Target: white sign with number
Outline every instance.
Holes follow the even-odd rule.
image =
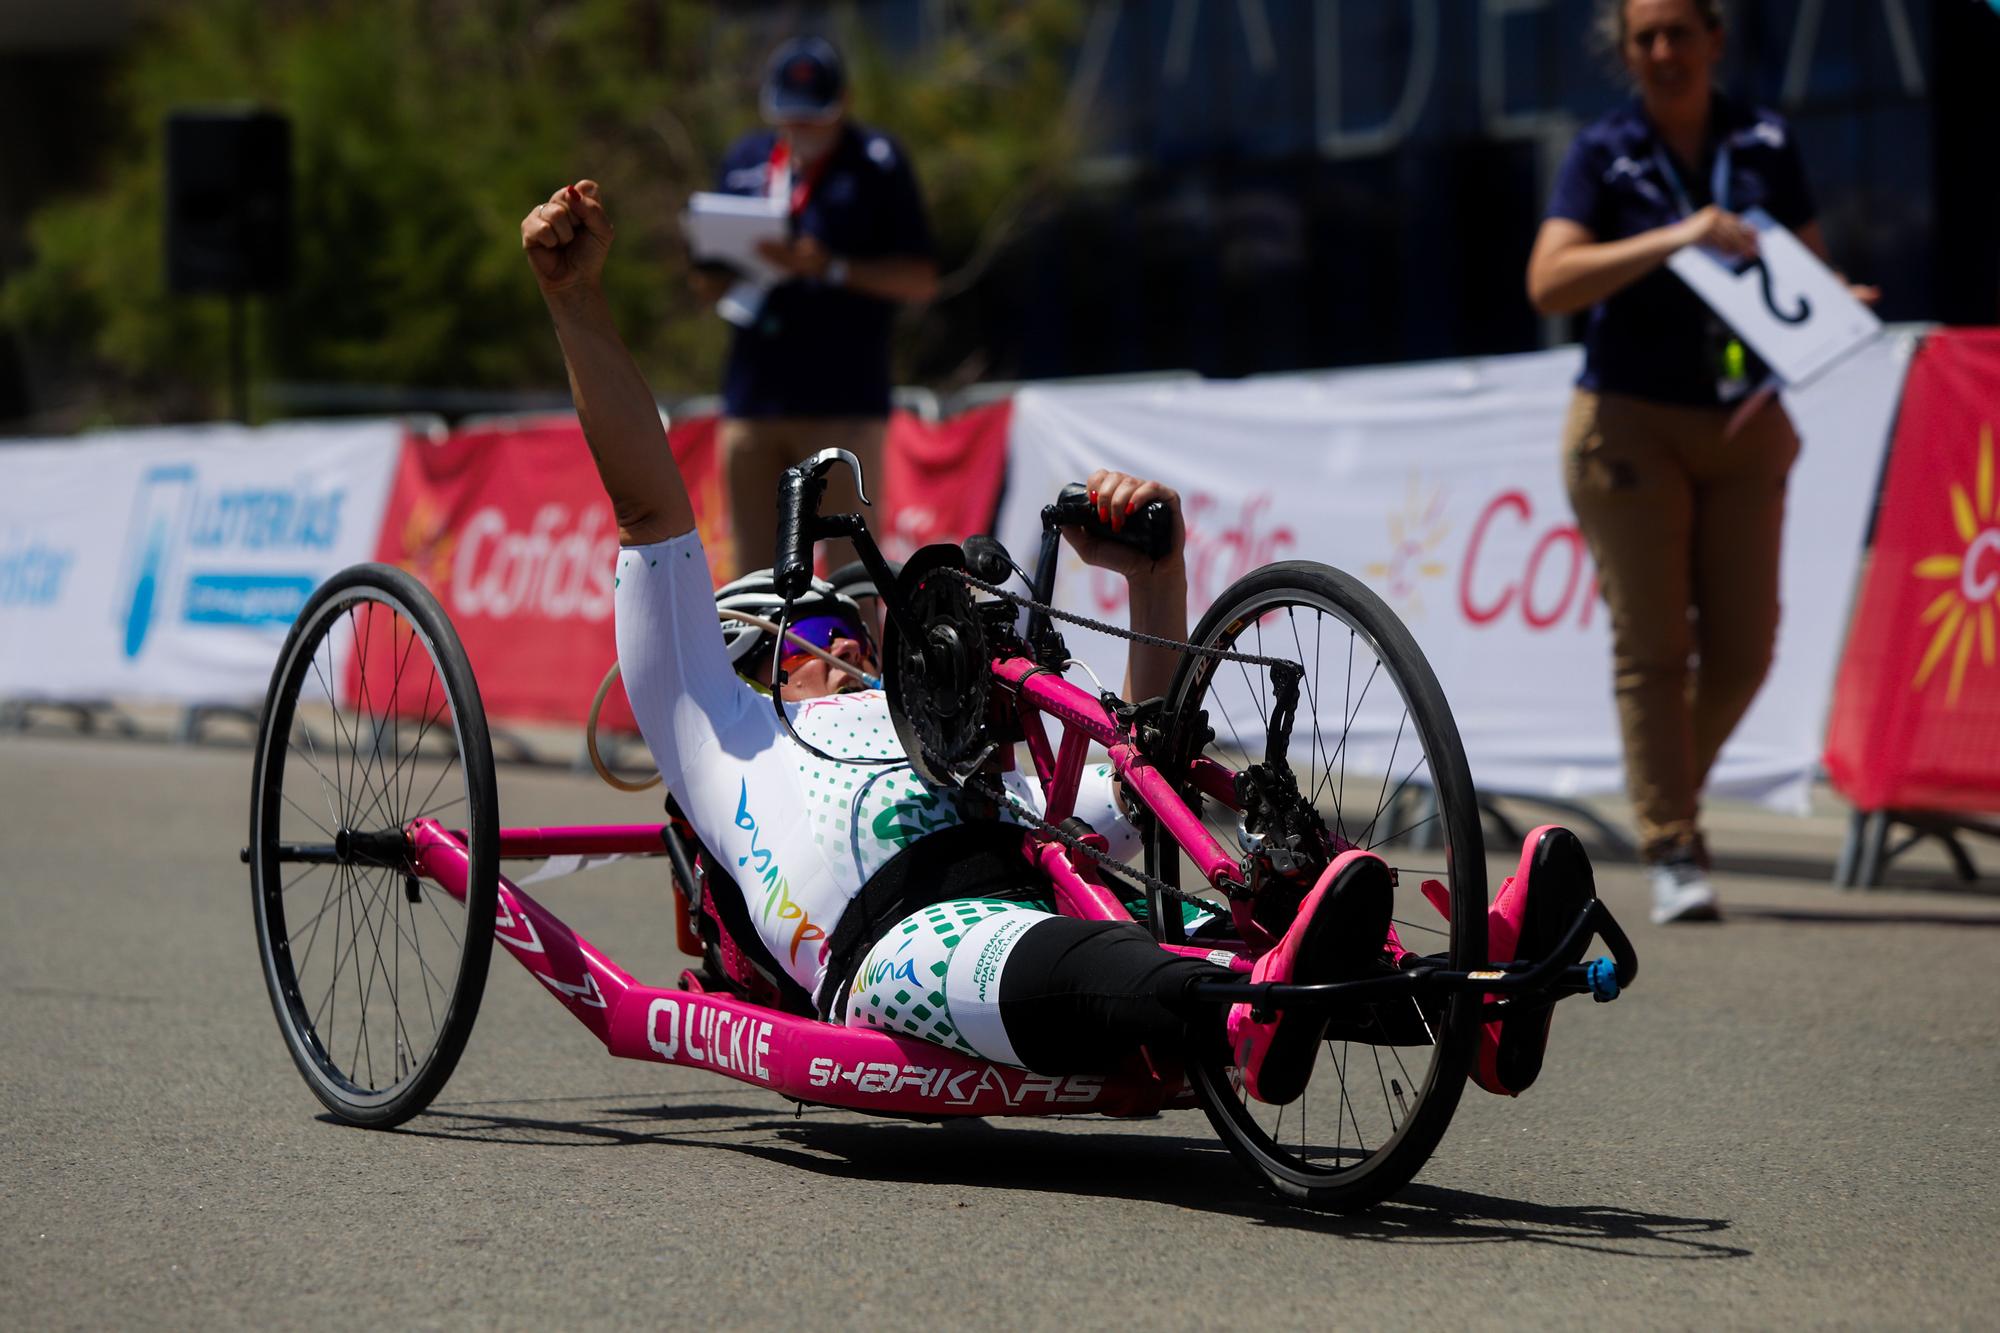
[[[1687,247],[1670,256],[1669,267],[1788,385],[1801,386],[1876,336],[1881,326],[1875,316],[1853,296],[1841,278],[1825,266],[1799,239],[1762,209],[1751,209],[1742,216],[1758,231],[1759,255],[1752,260],[1733,259],[1701,247]]]

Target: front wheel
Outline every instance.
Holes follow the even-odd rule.
[[[257,737],[248,852],[257,938],[269,994],[287,1047],[310,1089],[335,1116],[349,1123],[385,1129],[423,1110],[449,1078],[465,1046],[483,991],[492,947],[499,852],[494,768],[485,715],[464,650],[437,601],[408,573],[383,565],[357,565],[335,575],[312,595],[291,630],[273,674]],[[469,853],[468,892],[463,901],[415,873],[406,830],[423,817],[460,831]]]
[[[1362,847],[1380,854],[1396,874],[1392,927],[1402,948],[1464,970],[1484,964],[1486,948],[1486,875],[1479,813],[1457,729],[1438,683],[1410,633],[1381,600],[1351,576],[1316,562],[1284,562],[1250,573],[1223,593],[1193,632],[1197,646],[1294,661],[1304,669],[1286,756],[1299,796],[1322,820],[1335,848]],[[1311,1206],[1347,1211],[1372,1205],[1409,1181],[1439,1143],[1463,1089],[1477,1037],[1478,995],[1434,1002],[1400,1001],[1332,1021],[1304,1096],[1284,1107],[1249,1099],[1235,1070],[1219,1056],[1191,1061],[1190,1080],[1214,1127],[1233,1152],[1277,1192]],[[1274,697],[1268,668],[1196,653],[1184,659],[1169,692],[1168,754],[1194,753],[1234,773],[1266,760]],[[1276,934],[1327,858],[1324,854],[1265,886],[1254,914]],[[1196,797],[1211,835],[1232,849],[1247,832],[1236,809]],[[1183,858],[1165,829],[1156,829],[1148,847],[1148,870],[1178,886]],[[1441,911],[1421,891],[1425,880],[1444,886],[1449,904]],[[1162,930],[1176,931],[1178,916],[1154,911]],[[1214,736],[1201,741],[1201,713]]]

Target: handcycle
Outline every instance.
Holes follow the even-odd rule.
[[[719,867],[677,819],[634,826],[501,828],[487,720],[466,654],[439,604],[412,575],[382,564],[356,565],[332,577],[308,599],[275,665],[257,734],[247,861],[264,975],[284,1041],[312,1093],[342,1122],[387,1129],[426,1109],[451,1075],[472,1029],[496,939],[614,1055],[709,1070],[802,1102],[899,1117],[1099,1115],[1134,1118],[1199,1106],[1227,1148],[1273,1191],[1307,1206],[1345,1211],[1367,1207],[1407,1183],[1439,1144],[1464,1088],[1482,1024],[1584,993],[1608,1001],[1634,980],[1637,955],[1607,908],[1592,897],[1544,958],[1487,961],[1487,877],[1479,811],[1455,725],[1436,680],[1405,626],[1361,583],[1323,564],[1289,561],[1249,573],[1221,595],[1185,642],[1159,641],[1183,654],[1166,697],[1133,702],[1074,683],[1060,623],[1142,638],[1051,606],[1062,527],[1083,526],[1158,554],[1172,516],[1144,509],[1114,534],[1074,485],[1043,509],[1040,558],[1030,574],[989,538],[925,547],[893,572],[858,515],[818,513],[836,450],[787,471],[780,488],[779,591],[804,592],[817,539],[848,537],[883,593],[883,684],[897,735],[915,773],[1011,818],[1059,913],[1147,923],[1162,949],[1215,962],[1228,973],[1194,983],[1201,1001],[1326,1015],[1307,1093],[1286,1107],[1251,1100],[1224,1049],[1141,1053],[1118,1069],[1055,1076],[984,1062],[911,1037],[834,1025],[794,998],[742,983],[744,941],[715,913]],[[500,872],[505,860],[652,855],[668,861],[681,949],[704,959],[669,988],[641,983]],[[1391,865],[1400,962],[1358,979],[1312,985],[1252,982],[1249,974],[1323,867],[1349,848],[1373,849]],[[1142,867],[1112,860],[1103,837],[1073,814],[1091,747],[1102,747],[1145,840]],[[1024,752],[1046,799],[1034,810],[994,779]],[[1613,956],[1581,961],[1594,935]]]

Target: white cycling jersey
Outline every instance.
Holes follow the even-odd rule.
[[[668,787],[705,845],[740,885],[758,935],[786,972],[816,998],[827,967],[831,936],[845,907],[884,864],[916,839],[964,821],[956,792],[930,786],[904,762],[890,764],[828,763],[791,741],[768,698],[737,675],[726,655],[703,549],[695,532],[660,543],[620,550],[614,596],[619,663],[636,720]],[[827,755],[899,759],[902,754],[882,691],[869,690],[784,705],[798,734]],[[1109,765],[1094,765],[1086,769],[1075,812],[1110,840],[1112,854],[1122,858],[1138,850],[1139,834],[1117,810]],[[1035,779],[1017,772],[1005,776],[1007,786],[1038,812],[1044,805]]]

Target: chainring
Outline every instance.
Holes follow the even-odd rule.
[[[967,568],[961,547],[939,542],[919,549],[903,566],[891,601],[915,632],[905,635],[896,614],[889,615],[884,636],[884,689],[895,732],[917,775],[936,786],[957,787],[986,760],[992,749],[987,723],[990,663],[985,631],[971,588],[958,574]]]

